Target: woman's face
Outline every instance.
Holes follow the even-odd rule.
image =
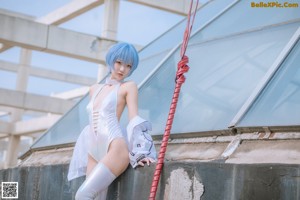
[[[120,81],[126,78],[129,73],[131,69],[131,65],[123,63],[123,62],[119,60],[116,60],[115,64],[114,62],[114,69],[112,69],[111,78],[116,80]]]

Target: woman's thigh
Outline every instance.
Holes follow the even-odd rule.
[[[88,156],[88,160],[86,173],[86,177],[88,177],[90,173],[93,169],[98,163],[89,153]]]
[[[129,162],[129,158],[128,149],[126,142],[124,139],[125,138],[116,138],[110,143],[109,147],[108,152],[100,162],[102,162],[111,170],[114,175],[118,176],[123,172],[125,171],[128,166]]]

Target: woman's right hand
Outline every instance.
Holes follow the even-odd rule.
[[[149,157],[147,157],[143,159],[138,162],[138,166],[140,166],[144,167],[145,165],[146,162],[149,167],[150,165],[150,163],[154,163],[155,161],[155,160]]]

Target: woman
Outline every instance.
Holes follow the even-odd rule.
[[[132,74],[137,67],[139,61],[138,54],[134,47],[130,44],[126,43],[118,43],[109,49],[106,57],[106,61],[110,74],[104,85],[95,84],[90,89],[90,101],[87,107],[89,115],[89,125],[85,127],[78,139],[74,149],[73,157],[71,161],[68,176],[69,180],[84,175],[83,170],[86,169],[86,179],[77,192],[75,199],[81,200],[84,199],[106,199],[107,188],[115,178],[124,172],[130,162],[132,167],[148,165],[156,160],[156,154],[152,140],[148,132],[151,128],[151,124],[147,121],[138,116],[138,108],[137,104],[138,94],[138,90],[136,85],[133,81],[124,82],[124,79]],[[121,115],[126,105],[128,106],[129,123],[127,127],[127,133],[123,133],[119,123]]]

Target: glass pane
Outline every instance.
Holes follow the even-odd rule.
[[[141,83],[150,72],[155,69],[155,68],[158,64],[168,53],[168,51],[164,51],[166,52],[162,52],[151,57],[144,58],[144,59],[140,61],[140,63],[138,67],[134,73],[126,80],[134,80],[137,84]]]
[[[239,126],[279,126],[296,125],[300,125],[300,70],[299,66],[300,60],[300,42],[298,41],[297,45],[293,49],[273,78],[268,84],[262,93],[238,125]]]
[[[145,60],[158,55],[166,55],[172,49],[182,42],[183,36],[184,31],[186,26],[186,18],[179,23],[144,48],[139,54],[141,60]],[[202,7],[197,13],[194,24],[193,28],[193,32],[197,30],[213,18],[223,10],[229,4],[235,0],[219,0],[217,1],[212,1]],[[139,67],[129,79],[130,80],[134,80],[138,83],[144,79],[146,75],[150,73],[159,63],[160,59],[156,59],[156,62],[152,62],[151,65],[142,65],[141,63]]]
[[[33,148],[42,147],[44,146],[55,145],[74,142],[77,138],[80,132],[88,123],[88,116],[86,110],[86,106],[90,97],[87,94],[82,100],[67,113],[54,125],[31,147]]]
[[[82,129],[88,122],[88,117],[85,109],[89,99],[86,95],[86,97],[74,107],[61,119],[42,136],[32,147],[33,148],[75,142],[79,134]],[[142,82],[145,78],[162,60],[169,52],[174,47],[181,42],[183,36],[183,32],[186,25],[186,21],[184,20],[176,26],[151,43],[146,47],[139,53],[140,57],[140,63],[138,68],[133,74],[130,78],[130,80],[133,80],[138,84]],[[197,13],[197,19],[195,19],[195,24],[193,30],[196,30],[212,18],[218,13],[224,9],[229,3],[233,2],[233,0],[220,0],[218,1],[212,1],[204,6],[201,10],[201,12]],[[122,121],[126,120],[127,121],[125,111],[122,118]],[[141,115],[144,116],[142,108],[141,110]]]
[[[186,83],[183,85],[173,125],[172,133],[183,133],[226,129],[231,120],[255,87],[258,82],[264,75],[295,31],[299,27],[299,23],[297,23],[244,34],[232,37],[201,43],[196,43],[189,46],[187,53],[190,59],[189,66],[191,67],[186,76]],[[154,134],[162,134],[164,130],[174,88],[175,67],[178,60],[178,51],[168,59],[168,60],[141,89],[139,98],[141,114],[150,120],[153,124]]]
[[[228,35],[234,33],[241,32],[257,28],[263,26],[275,24],[297,19],[300,20],[300,7],[288,8],[282,8],[274,7],[264,8],[252,7],[251,4],[255,2],[261,3],[267,1],[260,1],[244,0],[239,2],[219,18],[198,34],[191,40],[191,43],[206,40],[210,38],[213,38]],[[282,5],[288,1],[280,0],[282,1],[270,2],[272,1],[266,3],[281,3]],[[300,1],[293,1],[298,3],[300,5]],[[291,1],[287,3],[292,3]]]
[[[251,29],[266,25],[275,24],[300,17],[299,8],[274,8],[270,9],[262,8],[251,8],[251,1],[241,1],[192,38],[187,54],[190,58],[191,69],[187,76],[187,81],[183,87],[173,128],[174,133],[207,131],[227,128],[230,121],[247,98],[260,78],[264,75],[299,24],[292,24],[258,31],[237,36],[203,43],[198,42],[204,38],[220,36]],[[174,86],[174,79],[176,67],[178,60],[178,52],[175,52],[147,83],[140,89],[139,106],[140,115],[153,122],[154,134],[163,134]],[[176,26],[151,43],[140,52],[141,63],[138,69],[130,78],[139,84],[152,71],[156,68],[167,54],[181,42],[186,21],[184,20]],[[74,142],[81,130],[88,122],[85,108],[89,99],[86,97],[45,134],[33,147],[39,147]],[[209,1],[198,13],[193,30],[194,32],[223,11],[234,0]]]

